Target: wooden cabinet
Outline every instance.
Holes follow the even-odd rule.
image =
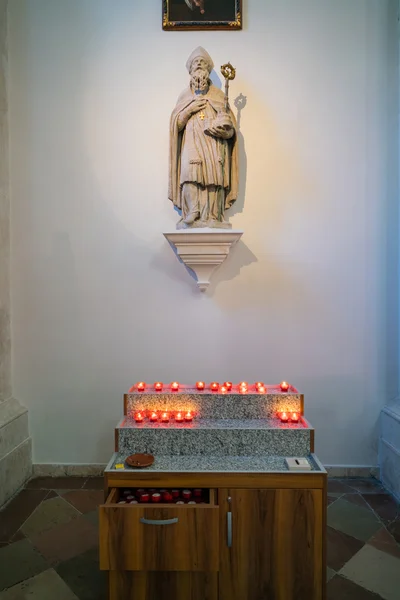
[[[105,505],[100,507],[99,524],[102,541],[100,545],[100,568],[104,570],[156,571],[219,571],[219,508],[212,503],[195,505],[118,505],[118,490],[114,488],[110,493]]]
[[[109,600],[304,600],[324,600],[326,572],[325,557],[326,501],[326,473],[264,475],[229,474],[164,474],[157,476],[149,474],[146,486],[146,476],[109,475],[106,480],[107,500],[100,508],[100,564],[102,569],[109,571]],[[118,504],[120,489],[128,487],[206,487],[209,482],[209,503],[194,505],[124,505]]]
[[[220,553],[219,600],[321,600],[323,592],[323,514],[324,500],[322,490],[306,489],[263,489],[221,489],[219,493],[220,517]]]

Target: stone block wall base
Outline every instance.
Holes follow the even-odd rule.
[[[69,465],[55,464],[33,464],[33,477],[66,477],[70,476],[79,477],[89,477],[102,476],[107,464],[73,464]]]
[[[0,404],[0,507],[8,501],[31,476],[32,472],[32,446],[28,428],[28,416],[27,409],[20,404],[15,398],[10,398]]]
[[[380,462],[382,484],[400,500],[400,400],[389,406],[385,406],[382,411],[381,416]]]

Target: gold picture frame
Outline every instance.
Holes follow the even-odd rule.
[[[162,28],[167,31],[186,30],[242,30],[242,0],[162,0]]]

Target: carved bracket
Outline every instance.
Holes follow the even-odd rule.
[[[163,233],[166,238],[176,249],[177,254],[186,266],[193,270],[197,277],[197,284],[200,290],[204,291],[208,288],[213,271],[224,262],[234,244],[239,240],[244,231],[236,230],[212,229],[199,229],[189,229]]]

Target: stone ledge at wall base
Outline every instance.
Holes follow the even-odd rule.
[[[381,478],[383,485],[390,491],[400,500],[400,399],[393,403],[384,407],[381,412],[381,431],[379,455],[380,462]]]
[[[31,477],[32,471],[32,445],[28,429],[28,411],[14,398],[10,398],[0,404],[0,507],[5,504],[26,481]]]
[[[224,262],[231,249],[241,237],[244,231],[238,230],[203,228],[186,229],[170,232],[164,232],[163,234],[173,248],[180,260],[189,268],[194,272],[197,278],[197,285],[200,291],[204,291],[208,288],[213,271]]]
[[[49,464],[33,464],[33,477],[91,477],[102,476],[107,465],[106,463],[92,464]]]

